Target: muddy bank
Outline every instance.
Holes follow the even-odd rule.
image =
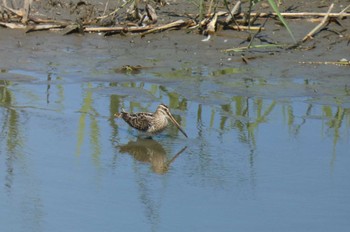
[[[248,45],[253,47],[257,44],[272,44],[282,46],[300,41],[304,38],[311,40],[319,31],[328,30],[349,41],[349,36],[347,29],[350,23],[347,19],[349,10],[347,1],[336,1],[332,3],[315,1],[294,1],[293,4],[285,3],[278,6],[287,21],[291,26],[291,30],[295,36],[295,41],[289,33],[285,39],[286,30],[270,5],[263,1],[251,6],[248,1],[233,2],[227,5],[218,2],[215,6],[212,2],[205,3],[201,8],[198,3],[185,1],[156,1],[152,2],[128,1],[121,3],[117,1],[80,1],[76,0],[68,1],[35,1],[28,5],[26,0],[17,2],[5,1],[0,7],[0,22],[2,26],[15,29],[24,29],[27,33],[39,30],[61,30],[61,34],[91,32],[101,32],[105,35],[118,34],[124,35],[134,33],[144,36],[150,33],[158,33],[167,30],[182,29],[187,33],[206,35],[230,34],[228,36],[237,36],[240,40],[239,46],[233,46],[232,48]],[[319,23],[323,18],[325,22],[319,29],[307,36],[307,32]],[[302,29],[293,28],[293,24],[302,25]],[[332,24],[340,26],[341,28],[334,28]],[[306,49],[312,49],[309,45]]]
[[[222,52],[226,49],[249,45],[248,37],[254,35],[254,32],[226,30],[219,30],[207,41],[203,41],[206,37],[195,30],[170,30],[142,37],[137,33],[120,34],[107,37],[97,33],[74,33],[63,37],[60,30],[29,32],[25,30],[13,30],[0,28],[0,39],[1,47],[0,58],[1,62],[0,67],[3,72],[2,79],[11,79],[16,74],[10,74],[15,70],[20,70],[40,72],[45,76],[49,69],[71,78],[71,81],[136,81],[159,82],[158,78],[146,77],[148,72],[165,77],[162,81],[183,84],[179,79],[190,83],[188,77],[199,78],[212,78],[211,81],[219,83],[219,89],[226,93],[250,96],[278,97],[311,97],[322,103],[322,101],[329,103],[332,97],[341,98],[340,103],[348,105],[350,83],[348,77],[349,67],[336,65],[331,63],[344,59],[349,60],[349,37],[350,19],[344,18],[331,23],[297,49],[271,48],[246,50],[238,52]],[[118,7],[116,1],[69,1],[34,1],[31,12],[35,16],[48,17],[55,20],[67,20],[88,19],[87,16],[78,16],[84,9],[90,9],[91,18],[107,15]],[[264,29],[255,38],[252,44],[291,43],[291,38],[286,29],[282,27],[277,19],[272,18],[265,21]],[[166,5],[157,7],[158,20],[157,24],[170,22],[179,18],[184,19],[198,10],[191,2],[173,1]],[[287,19],[289,25],[298,41],[302,38],[319,23],[321,18],[315,21],[308,18]],[[309,1],[296,1],[291,5],[287,3],[281,6],[281,10],[293,7],[293,11],[324,12],[328,10],[329,2]],[[347,1],[335,1],[334,12],[338,12],[346,6]],[[119,71],[125,66],[141,67],[134,73],[124,73]],[[254,8],[267,12],[271,11],[268,6],[261,4]],[[230,87],[225,86],[226,81],[237,83]],[[125,18],[111,23],[125,22]],[[243,2],[243,10],[247,8],[247,3]],[[86,69],[86,62],[91,64]],[[21,71],[24,79],[26,74]],[[186,94],[186,87],[182,94]],[[121,13],[121,18],[126,15]]]
[[[119,33],[109,40],[114,39],[127,44],[130,49],[136,48],[133,53],[137,53],[136,49],[144,48],[144,42],[148,43],[146,48],[156,49],[164,47],[170,49],[183,50],[189,53],[204,54],[208,53],[206,59],[213,59],[213,62],[220,64],[230,63],[235,61],[253,63],[262,58],[269,60],[270,56],[276,62],[274,57],[283,54],[282,59],[287,59],[289,63],[300,62],[306,64],[311,61],[310,66],[314,66],[318,62],[335,62],[342,59],[350,60],[347,53],[349,47],[350,35],[348,29],[350,25],[350,21],[348,17],[334,18],[316,34],[296,49],[265,48],[261,49],[253,48],[246,50],[225,53],[224,50],[233,49],[250,45],[293,45],[293,40],[277,18],[271,18],[261,17],[252,25],[263,26],[264,30],[258,33],[254,31],[237,31],[229,29],[217,24],[215,33],[208,39],[199,28],[184,29],[179,32],[171,30],[156,34],[149,34],[140,39],[140,33]],[[117,1],[83,1],[73,0],[71,1],[33,1],[30,10],[30,17],[62,22],[67,22],[79,24],[83,27],[95,26],[125,26],[129,23],[136,23],[128,17],[128,10],[133,2],[126,2],[122,4]],[[158,18],[154,25],[162,25],[179,20],[198,20],[198,5],[185,1],[167,1],[167,5],[160,1],[150,3],[154,8]],[[289,25],[297,41],[301,41],[324,17],[298,17],[296,18],[286,18]],[[331,2],[327,1],[293,1],[293,4],[285,3],[279,6],[281,12],[326,12]],[[0,21],[7,22],[13,17],[20,21],[22,17],[16,17],[15,13],[10,14],[8,9],[23,10],[24,1],[13,2],[9,1],[6,8],[2,4]],[[31,32],[35,35],[27,35],[28,28],[19,29],[18,39],[15,47],[20,47],[24,44],[23,40],[34,38],[45,41],[45,37],[53,37],[45,33]],[[269,5],[263,1],[253,7],[253,13],[268,13],[272,11]],[[334,1],[332,12],[340,12],[346,8],[348,1]],[[0,29],[2,39],[6,45],[6,38],[11,36],[9,30]],[[240,12],[247,12],[249,5],[247,1],[243,1]],[[145,3],[139,2],[140,14],[144,13]],[[63,30],[53,29],[49,33],[61,35]],[[221,6],[211,12],[218,12],[225,9]],[[37,24],[29,20],[27,27]],[[92,36],[96,38],[107,39],[102,36]],[[89,36],[89,33],[82,33],[81,36]],[[295,58],[292,54],[298,54]],[[205,9],[209,8],[207,3]],[[110,21],[105,22],[108,17]],[[228,7],[233,7],[233,3]],[[28,40],[28,44],[33,43]],[[241,59],[242,54],[245,59]],[[74,33],[79,33],[79,30]]]

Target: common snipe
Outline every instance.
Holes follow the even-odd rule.
[[[146,112],[133,113],[125,112],[123,108],[122,111],[123,112],[114,114],[114,116],[118,118],[122,118],[126,122],[132,127],[151,136],[159,133],[163,131],[168,125],[168,120],[169,118],[184,135],[186,137],[188,137],[177,121],[175,119],[170,112],[169,108],[165,104],[160,104],[154,113]]]

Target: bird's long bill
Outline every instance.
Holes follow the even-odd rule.
[[[184,135],[187,139],[188,138],[187,134],[186,134],[179,124],[171,114],[169,113],[168,115],[171,120],[176,126]]]

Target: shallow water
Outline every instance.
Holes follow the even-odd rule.
[[[190,50],[188,58],[185,51],[168,48],[145,48],[148,52],[146,56],[141,52],[134,54],[124,45],[118,45],[118,39],[105,39],[86,37],[64,37],[64,43],[45,44],[44,39],[29,36],[28,44],[13,51],[16,41],[4,48],[1,52],[13,52],[9,61],[4,61],[0,75],[0,231],[253,231],[345,231],[349,228],[350,202],[349,166],[350,100],[348,88],[349,80],[341,67],[330,68],[322,75],[307,67],[299,66],[294,71],[274,69],[265,64],[246,66],[236,63],[231,66],[212,64]],[[188,135],[188,140],[173,126],[152,140],[138,138],[137,133],[120,120],[113,119],[113,114],[123,108],[129,111],[154,111],[160,102],[167,104]],[[126,64],[148,66],[137,73],[125,73],[114,70]],[[329,80],[329,75],[336,79],[335,83]]]

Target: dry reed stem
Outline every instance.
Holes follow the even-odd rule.
[[[326,14],[320,24],[319,24],[305,36],[302,40],[302,42],[304,42],[309,39],[312,39],[312,36],[324,26],[329,18],[329,15],[334,6],[334,3],[332,3],[329,8]]]
[[[141,35],[142,37],[148,34],[156,32],[163,31],[168,29],[181,27],[190,25],[191,23],[190,21],[178,20],[173,22],[172,22],[168,24],[159,26],[144,32],[145,33],[141,33]]]
[[[229,25],[225,27],[227,27],[227,28],[240,31],[250,30],[252,31],[265,30],[265,28],[264,27],[252,26],[241,26]]]
[[[120,26],[116,27],[88,27],[84,28],[84,32],[112,32],[119,33],[124,32],[122,33],[133,32],[142,32],[153,29],[155,27],[151,25],[147,26],[137,27],[134,26],[130,27],[124,27]]]

